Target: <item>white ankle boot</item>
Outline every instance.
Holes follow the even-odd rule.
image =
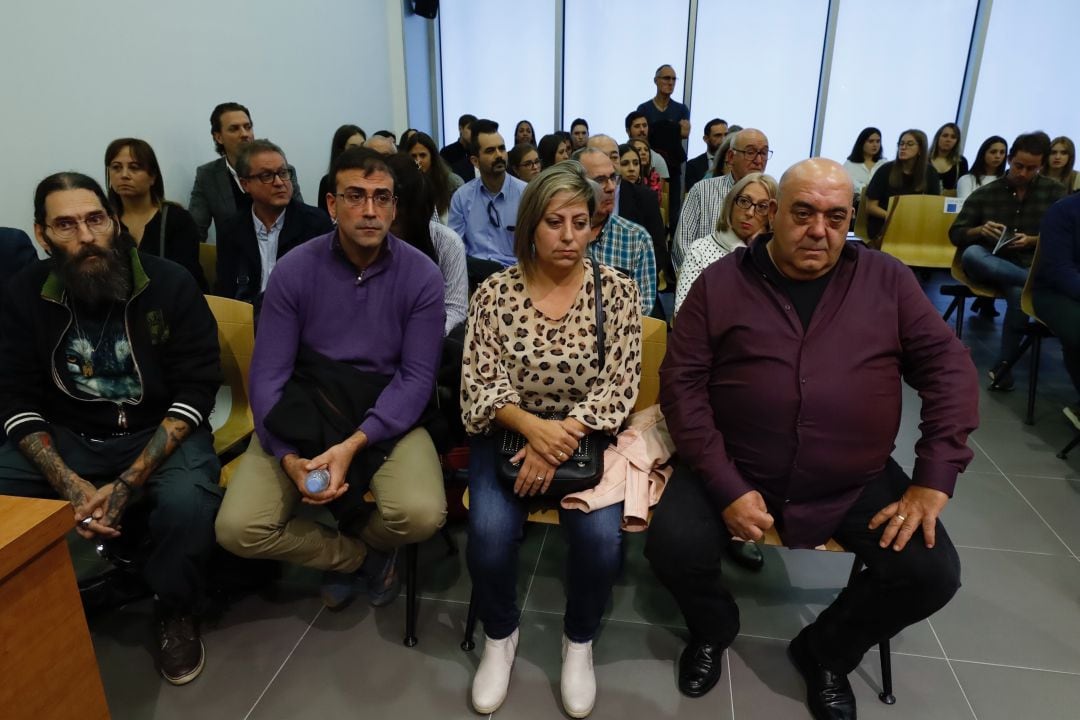
[[[507,637],[496,641],[485,635],[484,647],[480,663],[473,680],[471,697],[474,709],[481,714],[490,714],[496,711],[505,700],[518,644],[519,632],[517,628]]]
[[[596,686],[592,656],[592,642],[578,643],[572,642],[564,634],[562,648],[563,661],[560,686],[563,705],[567,714],[574,718],[585,718],[593,711],[596,695]]]

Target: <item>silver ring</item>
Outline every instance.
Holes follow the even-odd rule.
[[[902,522],[906,521],[906,517],[904,515],[897,513],[896,515],[901,521]]]
[[[544,479],[544,475],[538,475],[536,478],[537,481],[543,481]]]

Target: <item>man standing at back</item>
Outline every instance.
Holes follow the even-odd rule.
[[[765,172],[768,160],[772,153],[768,145],[768,139],[759,129],[747,128],[739,131],[731,142],[727,157],[730,172],[720,177],[701,181],[694,186],[687,196],[681,212],[672,247],[672,255],[676,270],[680,269],[691,244],[696,240],[712,232],[721,211],[724,199],[735,183],[750,172]]]
[[[254,138],[253,127],[249,112],[245,106],[234,102],[225,102],[215,107],[210,117],[211,132],[216,151],[221,157],[198,168],[188,204],[188,210],[194,219],[204,241],[213,222],[217,231],[240,210],[246,208],[251,202],[242,186],[236,170],[237,156],[241,147]],[[292,194],[297,200],[303,202],[294,167],[289,166]]]
[[[687,155],[682,143],[690,136],[690,111],[686,105],[673,99],[677,78],[673,66],[665,64],[659,67],[654,74],[655,96],[639,105],[637,110],[645,115],[649,126],[649,140],[653,148],[666,158],[669,175],[669,218],[673,221],[679,217],[682,195],[682,167]]]
[[[513,247],[513,235],[520,198],[526,186],[524,182],[507,173],[507,153],[505,143],[494,120],[479,119],[473,125],[470,159],[480,175],[466,183],[452,195],[447,224],[464,240],[470,287],[474,287],[490,274],[516,263]]]

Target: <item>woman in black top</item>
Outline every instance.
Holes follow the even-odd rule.
[[[929,151],[930,162],[940,178],[942,189],[946,191],[955,191],[960,177],[968,172],[969,167],[966,158],[961,155],[961,132],[959,126],[955,123],[950,122],[943,125],[935,135]]]
[[[367,139],[365,131],[358,126],[350,124],[344,124],[337,129],[332,139],[331,152],[328,167],[346,148],[363,146]],[[329,179],[329,174],[323,176],[320,181],[318,193],[318,207],[328,213],[326,196],[331,191]]]
[[[877,238],[883,227],[891,197],[898,195],[917,194],[937,195],[941,193],[941,182],[934,168],[928,164],[927,136],[921,130],[910,129],[903,132],[898,143],[896,160],[884,163],[873,176],[867,186],[866,194],[868,218],[868,232],[872,238]]]
[[[109,144],[105,154],[105,164],[108,181],[108,197],[126,232],[130,234],[142,252],[159,256],[174,261],[187,269],[205,293],[208,288],[199,260],[200,233],[192,217],[182,206],[165,200],[163,179],[155,153],[147,142],[134,138],[120,138]]]
[[[538,145],[538,152],[541,163],[541,168],[545,169],[559,162],[569,159],[571,143],[559,134],[557,133],[543,136]]]

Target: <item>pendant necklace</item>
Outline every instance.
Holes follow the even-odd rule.
[[[94,369],[93,360],[94,356],[100,347],[108,328],[108,324],[115,305],[111,303],[109,310],[103,323],[102,329],[97,342],[93,347],[88,357],[84,358],[81,364],[81,372],[83,377],[90,378],[94,376]],[[89,345],[90,343],[89,339],[83,331],[80,326],[74,303],[72,303],[71,309],[76,331],[79,337]]]

